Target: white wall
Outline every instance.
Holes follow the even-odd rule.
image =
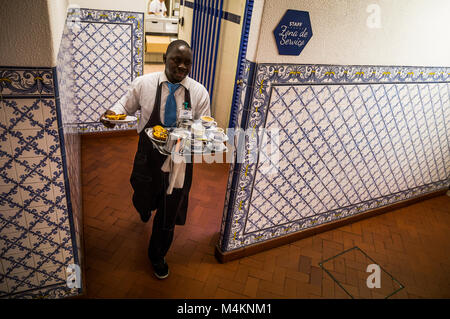
[[[415,66],[450,66],[450,44],[448,32],[450,31],[450,0],[329,0],[325,1],[309,0],[265,0],[256,57],[252,60],[251,54],[246,56],[251,60],[260,63],[266,62],[287,63],[359,65],[392,65]],[[279,55],[276,46],[273,31],[287,9],[292,9],[306,11],[310,14],[313,36],[299,56],[285,56]],[[381,10],[381,28],[369,28],[366,23],[369,15],[366,11],[368,4],[378,4]]]
[[[215,118],[219,126],[226,128],[228,125],[232,101],[234,87],[241,35],[243,19],[243,15],[245,8],[245,0],[224,0],[223,9],[225,11],[241,16],[240,24],[223,19],[222,20],[218,50],[216,70],[213,97],[211,105],[212,114]]]
[[[64,29],[67,14],[68,0],[48,0],[47,3],[48,7],[50,27],[53,46],[52,44],[53,65],[56,65],[56,61],[58,54],[62,36]]]
[[[240,36],[242,28],[243,17],[242,17],[245,7],[245,0],[224,0],[223,9],[225,11],[241,16],[241,20],[239,24],[223,19],[221,23],[220,41],[219,43],[214,87],[213,98],[211,104],[211,108],[212,114],[217,121],[219,126],[227,128],[229,119],[232,101],[235,77],[240,41]],[[179,39],[183,39],[190,44],[191,40],[191,35],[193,20],[193,9],[181,6],[180,15],[184,17],[184,26],[179,28]]]
[[[16,1],[0,0],[0,5],[2,9],[0,11],[0,65],[7,66],[27,66],[50,67],[56,65],[56,59],[58,52],[64,27],[67,4],[67,0],[28,0]]]
[[[69,0],[69,4],[76,5],[76,4],[80,6],[80,8],[96,9],[103,10],[110,10],[127,11],[142,12],[146,12],[147,2],[146,0]]]
[[[246,57],[248,60],[253,62],[256,61],[256,55],[258,46],[258,42],[260,37],[260,31],[261,25],[264,6],[264,0],[255,0],[252,12],[250,27],[249,32],[247,48]]]
[[[191,46],[191,38],[193,22],[193,9],[190,8],[185,6],[180,5],[180,18],[184,16],[184,24],[183,26],[179,25],[178,34],[178,38],[183,40],[190,44]]]

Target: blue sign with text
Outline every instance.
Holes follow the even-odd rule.
[[[278,49],[279,55],[299,55],[313,35],[310,21],[309,13],[305,11],[287,10],[274,31],[275,38]]]

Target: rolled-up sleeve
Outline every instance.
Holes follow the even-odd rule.
[[[211,116],[210,103],[210,99],[208,91],[204,88],[202,88],[202,90],[199,95],[199,103],[196,110],[195,119],[199,119],[202,116]]]
[[[136,111],[140,109],[140,102],[139,104],[140,98],[140,78],[136,78],[132,83],[126,94],[118,101],[116,103],[110,110],[115,112],[117,114],[123,114],[134,115]]]

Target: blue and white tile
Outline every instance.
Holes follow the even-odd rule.
[[[0,186],[3,186],[11,184],[12,182],[17,180],[16,167],[13,160],[8,158],[5,155],[5,158],[0,159]]]
[[[15,184],[6,184],[8,185],[0,186],[0,211],[8,210],[13,209],[20,208],[23,204],[22,198],[18,186]]]
[[[40,285],[41,286],[45,286],[57,284],[66,283],[65,271],[65,267],[58,266],[54,266],[52,267],[47,267],[41,271],[37,273],[38,281]]]
[[[57,113],[56,108],[55,99],[41,99],[40,104],[42,111],[44,122],[46,129],[53,130],[58,130]]]
[[[21,184],[41,183],[51,180],[50,166],[50,162],[46,157],[40,156],[35,157],[26,158],[19,157],[14,159],[17,175],[17,181]]]
[[[0,82],[0,92],[5,99],[10,95],[30,95],[34,96],[47,95],[54,95],[54,87],[52,70],[49,68],[35,69],[37,68],[22,68],[18,69],[10,68],[0,68],[0,78],[7,79]]]
[[[281,127],[279,172],[282,178],[275,177],[268,182],[262,176],[261,167],[263,161],[254,166],[247,161],[243,163],[244,170],[236,178],[242,190],[228,206],[233,223],[227,234],[223,234],[224,251],[234,249],[345,217],[444,187],[449,181],[449,136],[445,120],[449,125],[448,84],[432,82],[446,80],[449,69],[427,68],[426,72],[430,77],[411,68],[283,65],[263,64],[257,66],[253,93],[247,127]],[[283,206],[284,200],[295,204],[297,210]],[[340,82],[340,85],[325,85],[325,82]],[[333,212],[344,206],[350,207],[345,211]],[[420,83],[413,83],[411,75],[420,80]],[[269,220],[278,222],[269,227]],[[296,180],[294,176],[300,176],[302,181]],[[302,205],[310,207],[307,212]],[[442,98],[447,104],[439,103]],[[320,215],[312,218],[312,213]]]
[[[41,130],[29,129],[31,130],[13,130],[8,132],[8,138],[10,141],[12,147],[12,151],[10,154],[14,157],[32,157],[46,155],[48,152],[46,137],[46,133]]]
[[[41,253],[45,251],[53,249],[57,249],[61,244],[61,240],[59,232],[60,232],[58,228],[52,227],[47,227],[45,228],[33,229],[33,231],[30,235],[30,243],[33,248],[33,252]]]
[[[24,207],[35,207],[48,205],[52,205],[55,199],[54,198],[52,186],[48,183],[37,183],[33,184],[22,185],[20,188],[20,192],[23,202]]]
[[[41,101],[38,99],[4,99],[5,110],[7,122],[10,130],[22,130],[33,129],[39,126],[43,127],[44,123],[44,120],[42,112]]]
[[[0,276],[0,297],[7,294],[9,290],[7,283],[7,279],[3,276]],[[2,274],[4,273],[2,268],[1,261],[0,263],[0,274]]]
[[[18,232],[2,234],[0,236],[0,244],[1,242],[0,249],[2,260],[7,257],[16,255],[21,253],[25,251],[29,251],[31,249],[30,238],[29,233],[23,232]]]
[[[105,131],[110,129],[97,125],[98,119],[102,113],[124,95],[132,80],[143,73],[143,61],[142,57],[143,47],[143,14],[117,11],[107,11],[87,9],[81,9],[80,13],[81,23],[81,29],[74,31],[72,43],[75,79],[74,85],[76,110],[76,122],[85,124],[80,126],[80,132]],[[113,130],[129,129],[126,127],[116,126]]]
[[[7,276],[7,284],[9,288],[9,293],[15,293],[27,290],[39,288],[39,285],[37,275],[33,272],[31,273],[27,271],[27,272],[18,273],[10,276]]]
[[[64,210],[55,206],[39,206],[35,207],[30,207],[26,209],[25,214],[28,229],[38,229],[52,227],[57,228],[60,224],[60,219],[59,221],[60,216],[64,213]]]
[[[9,132],[6,130],[0,130],[0,154],[1,158],[11,157],[10,156],[11,153],[12,155],[12,150]]]
[[[9,233],[22,232],[27,228],[27,224],[24,211],[21,209],[10,209],[8,210],[4,210],[0,211],[0,231],[3,233]]]
[[[7,120],[5,110],[5,106],[3,100],[0,95],[0,130],[4,130],[7,126]]]
[[[0,233],[4,234],[20,232],[27,228],[27,222],[25,218],[25,215],[23,211],[18,209],[14,209],[10,210],[0,210]]]
[[[4,275],[13,275],[18,273],[29,272],[33,270],[36,266],[35,262],[31,255],[33,254],[28,250],[25,250],[18,253],[6,255],[2,260],[2,264],[5,271]]]

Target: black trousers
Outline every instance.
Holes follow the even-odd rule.
[[[173,241],[175,225],[184,225],[186,220],[189,193],[192,179],[192,164],[187,164],[185,175],[186,176],[184,185],[182,189],[173,189],[172,194],[168,195],[162,192],[158,195],[158,208],[153,221],[152,234],[149,242],[148,251],[148,256],[153,263],[161,262],[166,255]],[[166,191],[169,181],[169,173],[163,173],[163,185],[162,189]]]

